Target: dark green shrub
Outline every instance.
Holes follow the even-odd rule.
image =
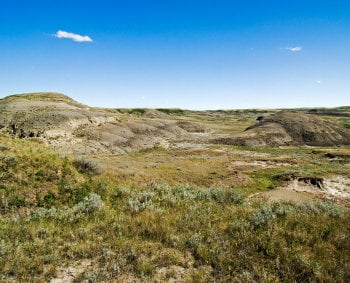
[[[128,114],[129,113],[130,114],[141,115],[145,114],[146,110],[142,108],[136,108],[129,110]]]
[[[69,203],[74,204],[75,204],[82,201],[82,200],[90,194],[91,190],[92,190],[90,185],[88,183],[84,183],[80,188],[72,190],[70,193],[69,199]]]
[[[38,206],[41,207],[47,207],[47,208],[52,206],[55,205],[56,200],[56,196],[51,192],[49,192],[43,197],[45,198],[40,199],[38,202]]]
[[[14,198],[10,199],[8,203],[10,205],[8,206],[22,207],[26,205],[24,197],[20,196],[15,196]]]

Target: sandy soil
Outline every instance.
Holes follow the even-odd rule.
[[[323,181],[323,185],[320,189],[318,186],[303,182],[303,181],[294,180],[289,182],[284,186],[280,188],[273,190],[264,192],[254,195],[254,197],[262,197],[266,198],[270,200],[278,201],[282,200],[296,202],[304,202],[311,201],[322,198],[335,200],[350,201],[350,179],[342,176],[331,176]]]

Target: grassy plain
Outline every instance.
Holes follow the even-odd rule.
[[[234,281],[239,282],[315,282],[344,282],[350,279],[350,212],[348,201],[313,193],[306,202],[302,192],[294,192],[299,198],[271,201],[264,197],[264,192],[273,191],[283,186],[288,176],[325,178],[334,175],[350,178],[349,161],[350,147],[324,148],[253,148],[226,146],[211,146],[188,149],[167,149],[159,147],[123,155],[93,155],[83,158],[59,154],[36,140],[22,140],[2,135],[0,139],[0,281],[70,282],[103,282],[161,282],[175,280],[182,282]]]

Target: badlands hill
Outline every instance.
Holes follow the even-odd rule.
[[[240,134],[236,137],[221,140],[224,142],[235,145],[254,146],[268,146],[272,147],[281,146],[302,146],[306,145],[311,146],[327,146],[350,145],[350,131],[345,127],[321,118],[311,114],[307,114],[293,111],[281,111],[267,117],[260,116],[257,123],[247,128],[246,131]]]
[[[281,133],[282,139],[281,143],[276,142],[277,145],[283,145],[284,143],[294,145],[328,146],[345,145],[350,143],[350,131],[334,123],[326,121],[318,117],[313,116],[309,114],[298,113],[294,112],[282,111],[263,119],[262,121],[248,128],[246,132],[255,132],[259,137],[259,133],[265,132],[265,136],[269,135],[271,136],[275,135],[275,131]],[[274,145],[274,143],[269,144],[269,140],[265,140],[266,144]]]
[[[92,108],[81,104],[64,95],[55,93],[36,93],[10,96],[0,100],[0,129],[20,138],[40,138],[50,145],[61,148],[65,151],[79,153],[107,152],[122,153],[145,148],[150,148],[167,142],[167,140],[179,136],[185,136],[189,132],[196,130],[196,125],[189,123],[179,123],[167,120],[162,116],[170,116],[160,112],[149,110],[141,113],[151,117],[139,118],[138,111],[127,111],[112,109],[104,109]]]
[[[93,153],[115,153],[120,154],[159,146],[167,148],[194,147],[211,144],[226,144],[250,146],[268,146],[273,147],[290,145],[295,146],[312,145],[317,146],[350,145],[350,130],[345,127],[348,118],[346,108],[327,110],[323,109],[291,111],[260,111],[256,110],[218,111],[191,111],[176,109],[106,109],[90,107],[77,102],[63,94],[53,93],[33,93],[31,94],[13,95],[0,100],[0,130],[21,138],[39,138],[49,145],[60,148],[65,152],[84,154]],[[256,118],[260,117],[257,123]]]

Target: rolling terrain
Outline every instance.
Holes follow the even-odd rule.
[[[214,110],[196,111],[177,109],[142,109],[96,108],[81,104],[64,95],[55,93],[35,93],[9,96],[0,101],[0,281],[9,282],[33,281],[38,282],[116,282],[341,282],[349,281],[350,243],[350,107],[323,109]]]
[[[321,109],[304,113],[300,110],[289,111],[267,110],[217,111],[192,111],[177,109],[98,109],[83,105],[62,94],[50,93],[15,95],[0,100],[0,129],[19,138],[40,138],[48,144],[70,153],[126,153],[158,146],[166,148],[198,147],[210,144],[225,144],[247,146],[267,146],[274,147],[287,145],[300,146],[306,145],[313,146],[325,146],[350,145],[350,130],[343,125],[339,125],[334,121],[327,121],[319,114],[335,115],[339,119],[345,119],[349,113],[342,108],[325,111]]]

